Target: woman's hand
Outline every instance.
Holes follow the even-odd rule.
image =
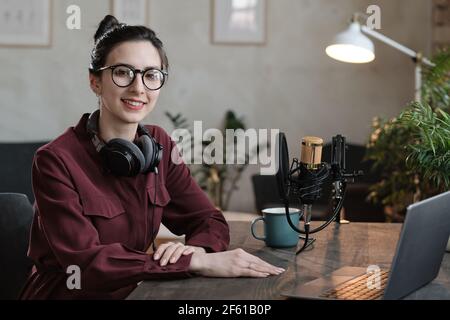
[[[187,255],[193,253],[206,253],[205,249],[200,247],[185,245],[180,242],[168,242],[160,245],[157,249],[153,255],[154,260],[160,260],[160,265],[163,266],[167,265],[167,263],[176,263],[182,255]]]
[[[285,271],[283,268],[276,267],[245,251],[239,248],[235,250],[215,253],[194,253],[191,259],[189,270],[204,276],[215,277],[266,277],[270,275],[278,275]]]

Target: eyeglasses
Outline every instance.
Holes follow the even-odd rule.
[[[112,66],[107,66],[97,69],[97,71],[102,71],[107,69],[111,69],[112,80],[117,86],[122,87],[127,87],[132,84],[135,79],[137,73],[140,73],[142,76],[142,80],[146,88],[150,90],[156,90],[160,89],[163,85],[168,74],[167,72],[154,68],[150,68],[143,70],[136,69],[128,65],[114,65]]]

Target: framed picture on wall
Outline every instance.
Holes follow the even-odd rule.
[[[147,0],[111,0],[111,12],[120,22],[125,23],[131,25],[148,25],[148,5]]]
[[[0,46],[10,46],[14,47],[19,46],[50,46],[51,42],[51,0],[0,0]]]
[[[266,0],[211,0],[211,42],[217,44],[238,44],[261,45],[266,43],[267,5]]]

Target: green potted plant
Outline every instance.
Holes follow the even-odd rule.
[[[400,116],[398,122],[403,126],[409,129],[412,133],[413,142],[406,147],[409,153],[406,159],[406,164],[412,171],[417,173],[422,179],[427,181],[428,190],[426,190],[429,195],[440,193],[450,189],[450,114],[439,108],[434,110],[428,105],[417,102],[412,104],[411,108],[403,112]],[[447,251],[450,251],[450,238],[447,245]]]
[[[384,206],[387,221],[402,221],[408,205],[412,203],[431,196],[446,188],[445,169],[440,155],[423,155],[424,148],[430,148],[431,153],[435,145],[432,140],[442,138],[443,130],[436,130],[435,125],[442,126],[441,122],[446,120],[444,116],[450,109],[450,51],[444,50],[433,57],[434,67],[423,69],[422,101],[408,104],[402,112],[400,116],[387,120],[375,118],[372,125],[373,129],[367,148],[366,158],[372,160],[374,170],[378,170],[383,174],[381,180],[372,186],[369,199]],[[440,152],[446,152],[445,147],[433,151]]]
[[[422,100],[408,104],[398,117],[388,120],[375,119],[373,123],[373,131],[368,144],[367,158],[374,160],[374,169],[382,169],[383,175],[381,180],[371,188],[369,198],[373,201],[382,203],[385,207],[385,213],[390,221],[402,220],[407,206],[412,203],[450,189],[450,54],[449,50],[443,50],[432,59],[435,66],[431,68],[426,68],[423,73]],[[446,249],[450,252],[450,238]]]

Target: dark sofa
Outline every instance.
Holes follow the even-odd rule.
[[[31,176],[31,168],[34,155],[38,148],[47,143],[48,141],[43,142],[31,142],[9,143],[0,143],[0,153],[1,157],[0,172],[0,192],[17,193],[21,193],[26,195],[32,204],[34,201],[34,196],[32,191]]]

